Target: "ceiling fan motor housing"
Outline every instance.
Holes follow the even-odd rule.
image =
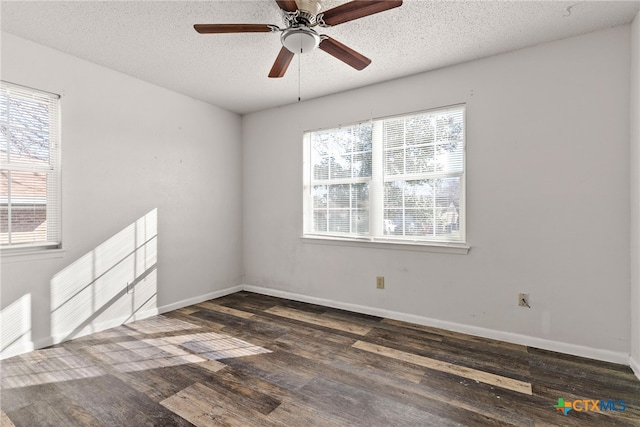
[[[299,53],[306,53],[311,51],[318,47],[320,42],[320,36],[312,29],[302,26],[297,27],[293,27],[283,30],[281,37],[281,41],[284,47],[294,54]]]
[[[318,14],[322,7],[320,0],[295,0],[297,7],[300,12],[305,12],[310,15],[314,16]]]

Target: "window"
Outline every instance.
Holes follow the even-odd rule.
[[[59,96],[0,81],[0,244],[3,249],[44,247],[49,248],[58,248],[61,242],[60,212],[59,127]]]
[[[398,117],[391,117],[333,129],[313,131],[304,133],[304,233],[306,237],[326,237],[353,240],[447,244],[465,244],[465,106],[456,106]]]

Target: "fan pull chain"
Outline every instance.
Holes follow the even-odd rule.
[[[298,102],[302,101],[301,100],[301,59],[302,53],[303,51],[301,46],[300,54],[298,57]]]

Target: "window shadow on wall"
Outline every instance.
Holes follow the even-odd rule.
[[[158,241],[157,218],[157,208],[149,212],[59,272],[55,274],[50,283],[51,289],[51,335],[53,342],[57,343],[157,313],[157,249]]]
[[[0,311],[0,354],[3,358],[16,353],[22,352],[26,349],[31,350],[33,347],[31,337],[31,294],[25,294],[1,310]]]

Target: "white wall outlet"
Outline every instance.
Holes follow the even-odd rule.
[[[383,276],[380,276],[376,277],[376,288],[379,289],[384,289],[385,287],[384,278]]]

